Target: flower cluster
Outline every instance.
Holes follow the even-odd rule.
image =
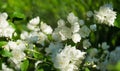
[[[12,38],[12,36],[14,32],[15,31],[9,23],[8,24],[7,17],[8,17],[7,13],[0,13],[0,37],[5,37]]]
[[[62,19],[58,20],[56,29],[51,27],[51,26],[44,22],[40,20],[38,16],[32,19],[28,22],[26,26],[26,30],[22,30],[18,32],[14,29],[12,25],[7,21],[7,17],[8,17],[7,13],[1,13],[0,16],[0,38],[2,38],[0,41],[0,47],[2,47],[0,53],[1,58],[0,59],[4,59],[1,63],[1,70],[4,71],[19,71],[21,70],[26,71],[32,69],[36,71],[42,70],[45,68],[50,71],[73,71],[84,70],[82,71],[96,70],[107,71],[107,65],[112,64],[116,64],[120,59],[119,50],[120,52],[120,47],[116,47],[115,50],[111,51],[109,49],[111,46],[106,42],[98,42],[99,38],[96,34],[96,33],[100,27],[96,24],[93,24],[96,23],[103,23],[110,26],[114,26],[114,22],[116,18],[116,12],[114,12],[112,6],[108,4],[107,4],[100,7],[99,11],[95,11],[95,13],[94,14],[91,10],[86,13],[87,19],[83,20],[84,19],[80,19],[72,12],[68,14],[66,21]],[[16,37],[11,36],[15,33],[14,32],[19,36]],[[93,21],[91,20],[95,21],[92,24],[87,23],[91,21]],[[5,38],[11,38],[9,39],[3,39]],[[34,67],[30,66],[34,65]],[[6,64],[9,63],[9,65]],[[98,20],[96,21],[93,20]]]
[[[116,18],[116,12],[114,12],[111,4],[105,4],[104,6],[100,7],[99,11],[97,11],[99,12],[95,11],[95,19],[100,23],[104,23],[110,26],[114,26],[114,21]]]

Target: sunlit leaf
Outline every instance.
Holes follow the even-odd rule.
[[[21,65],[21,71],[27,71],[29,65],[29,61],[28,60],[24,60]]]

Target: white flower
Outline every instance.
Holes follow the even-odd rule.
[[[80,19],[82,20],[79,20],[79,24],[82,25],[86,24],[85,23],[84,20]]]
[[[26,49],[25,42],[20,40],[15,41],[17,42],[9,41],[7,45],[11,50],[15,50],[24,51]]]
[[[69,15],[67,17],[68,22],[71,24],[73,24],[78,21],[78,17],[76,17],[73,13],[69,13]]]
[[[90,24],[90,28],[92,31],[96,31],[97,25],[95,24],[91,25]]]
[[[92,17],[93,16],[93,12],[92,11],[88,11],[87,14],[88,17]]]
[[[58,23],[58,27],[66,26],[65,25],[65,21],[61,19],[59,21],[58,19],[57,25]]]
[[[72,39],[74,43],[80,42],[81,38],[80,34],[76,33],[75,32],[72,36]]]
[[[13,69],[6,67],[8,66],[3,63],[2,64],[2,70],[0,70],[1,71],[13,71]]]
[[[104,23],[110,26],[114,26],[114,21],[116,18],[116,12],[114,12],[112,6],[110,4],[106,4],[104,5],[101,7],[100,7],[99,11],[95,11],[95,18],[98,22],[99,23]]]
[[[101,46],[103,48],[101,49],[105,49],[104,50],[109,48],[110,46],[106,44],[108,43],[104,42],[103,42]]]
[[[62,40],[65,40],[70,39],[72,34],[71,33],[71,29],[67,27],[62,27],[59,32],[59,36],[60,35]]]
[[[22,31],[21,36],[20,34],[20,38],[24,40],[28,38],[29,34],[27,31]]]
[[[71,39],[71,35],[72,35],[71,29],[65,26],[61,27],[57,27],[53,33],[53,35],[52,35],[55,40],[62,40],[63,41],[69,39]],[[61,39],[59,39],[59,38],[60,38]]]
[[[64,49],[63,49],[61,53],[64,54],[71,59],[71,61],[82,59],[84,58],[84,56],[85,52],[82,52],[74,47],[71,47],[71,45],[66,46],[68,45],[66,45]]]
[[[90,30],[85,24],[84,26],[82,26],[79,32],[81,37],[84,37],[82,38],[88,37],[91,31]]]
[[[88,39],[87,39],[83,41],[83,48],[86,49],[91,46],[91,44]]]
[[[46,23],[42,22],[41,21],[41,26],[40,27],[43,33],[44,32],[46,34],[52,34],[53,29],[48,25]]]
[[[116,64],[119,60],[120,62],[120,46],[117,46],[115,49],[115,51],[114,49],[111,53],[110,51],[109,62],[111,64]]]
[[[38,35],[38,39],[37,43],[42,43],[40,44],[44,45],[44,41],[47,40],[47,35],[41,32],[39,32]]]
[[[54,65],[54,67],[60,69],[60,70],[65,68],[69,65],[70,59],[62,54],[60,53],[61,54],[57,54],[55,58],[53,59]]]
[[[10,26],[7,20],[7,16],[8,17],[7,13],[0,13],[0,37],[7,37],[12,38],[12,34],[13,34],[15,30],[16,29],[12,28],[11,24]]]
[[[31,30],[37,30],[38,32],[39,28],[37,25],[38,25],[40,21],[39,17],[34,17],[36,18],[31,19],[27,25],[27,28]]]
[[[77,22],[75,22],[72,26],[71,24],[71,29],[73,33],[75,33],[79,31],[80,29],[79,23]]]
[[[34,18],[29,21],[29,24],[34,25],[38,25],[40,21],[40,18],[38,16]]]
[[[56,43],[51,42],[48,48],[45,49],[46,53],[48,54],[52,53],[53,54],[60,52],[58,51],[63,48],[63,44],[59,42],[54,42]]]
[[[67,44],[64,49],[57,53],[56,56],[52,57],[52,60],[54,64],[54,67],[59,69],[61,71],[75,71],[73,70],[78,69],[76,65],[76,63],[81,63],[82,61],[80,60],[84,59],[85,52],[82,52],[74,47],[71,47],[71,45],[67,46]]]
[[[89,56],[93,57],[98,54],[98,49],[95,48],[91,48],[89,54]]]
[[[30,42],[34,43],[38,41],[38,39],[39,33],[34,31],[32,32],[30,32],[28,37],[27,41]]]
[[[25,53],[19,50],[13,50],[12,52],[11,50],[12,56],[11,58],[10,56],[10,60],[11,60],[15,63],[17,68],[20,68],[21,61],[23,61],[24,60],[26,55],[25,54]]]

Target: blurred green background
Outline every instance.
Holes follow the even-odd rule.
[[[6,12],[10,15],[15,12],[19,12],[25,14],[26,17],[28,18],[32,18],[38,16],[40,16],[41,19],[49,24],[51,24],[53,27],[53,22],[55,26],[55,22],[56,23],[58,19],[62,18],[65,19],[68,14],[68,13],[73,12],[80,18],[83,19],[85,18],[85,13],[90,10],[94,10],[98,8],[99,10],[99,6],[100,6],[106,3],[115,3],[115,4],[112,5],[115,5],[117,9],[117,7],[120,7],[120,6],[117,6],[118,4],[116,6],[116,2],[117,3],[120,2],[120,0],[103,0],[105,1],[101,0],[0,0],[0,12]]]
[[[12,19],[13,23],[16,24],[17,24],[17,29],[22,30],[25,26],[25,24],[27,24],[29,20],[37,16],[40,16],[40,19],[48,24],[49,24],[53,27],[56,27],[57,25],[57,21],[61,18],[66,20],[68,13],[72,12],[81,19],[86,19],[86,12],[91,11],[98,10],[100,6],[101,6],[107,3],[111,3],[113,5],[114,9],[117,13],[118,15],[120,12],[120,0],[89,0],[0,0],[0,12],[7,12],[9,16],[10,19],[11,17],[15,12],[20,13],[25,15],[25,19],[24,20],[14,21],[14,19]],[[99,31],[97,31],[97,33],[90,34],[92,35],[90,37],[91,43],[96,44],[97,47],[98,42],[102,42],[106,41],[114,49],[114,47],[120,44],[119,40],[120,38],[120,30],[118,28],[114,27],[115,28],[101,25],[98,27]],[[104,32],[104,36],[103,34]],[[102,40],[101,38],[102,36]]]

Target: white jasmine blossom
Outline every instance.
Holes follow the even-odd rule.
[[[72,33],[71,29],[65,26],[61,26],[63,27],[57,27],[53,33],[53,35],[52,35],[55,40],[61,40],[63,41],[71,38]],[[61,39],[59,39],[59,38],[60,38]]]
[[[39,17],[34,17],[36,18],[31,19],[27,25],[27,28],[31,30],[37,30],[38,32],[39,28],[37,25],[38,25],[40,21]]]
[[[45,49],[46,53],[48,54],[52,53],[50,54],[55,54],[59,52],[59,50],[63,48],[63,44],[59,42],[54,42],[56,43],[51,42],[48,48]]]
[[[41,32],[38,33],[38,38],[37,43],[39,43],[43,45],[44,45],[44,41],[47,40],[47,35]]]
[[[29,34],[27,31],[22,31],[21,36],[20,34],[20,38],[24,40],[28,38]]]
[[[66,40],[71,38],[72,33],[70,28],[66,27],[62,27],[59,32],[59,36],[60,35],[62,40]]]
[[[58,23],[58,27],[66,26],[65,25],[65,21],[61,19],[59,21],[58,19],[57,25]]]
[[[13,50],[12,52],[11,50],[12,56],[11,58],[10,56],[10,60],[11,60],[15,63],[17,68],[20,68],[21,60],[22,62],[25,58],[26,54],[24,52],[17,50]]]
[[[71,24],[73,24],[78,21],[78,17],[76,17],[73,13],[69,13],[69,15],[67,17],[68,22]]]
[[[34,18],[29,21],[29,24],[34,25],[38,25],[40,21],[40,18],[38,16]]]
[[[75,33],[79,31],[80,29],[79,23],[77,22],[75,22],[72,26],[71,24],[71,29],[73,33]]]
[[[114,49],[111,53],[110,51],[109,62],[111,64],[116,64],[119,60],[120,62],[120,46],[119,46],[115,48],[115,51]]]
[[[83,48],[86,49],[91,46],[91,44],[88,39],[87,39],[83,41]]]
[[[96,24],[92,24],[91,26],[90,24],[90,28],[92,31],[96,31],[97,29],[97,25]]]
[[[78,69],[76,65],[76,63],[81,63],[82,61],[79,60],[85,59],[84,58],[85,52],[82,52],[74,47],[71,47],[71,45],[67,46],[67,44],[64,49],[57,53],[56,56],[53,57],[52,60],[54,64],[54,67],[59,69],[61,71],[75,71],[73,70]],[[79,62],[78,62],[78,61],[79,61]]]
[[[44,32],[46,34],[52,34],[53,29],[48,25],[46,23],[42,22],[41,23],[41,27],[40,27],[43,33]]]
[[[111,4],[106,4],[102,6],[101,6],[99,10],[100,11],[95,11],[95,18],[98,22],[99,23],[104,23],[110,26],[114,26],[114,21],[116,18],[116,12],[112,10],[114,9],[112,8]]]
[[[12,28],[11,24],[10,26],[7,20],[7,16],[8,17],[7,13],[0,13],[0,37],[5,37],[12,38],[12,34],[13,34],[15,30],[16,29]]]
[[[75,32],[72,36],[72,39],[74,43],[80,42],[81,38],[80,34],[76,33]]]
[[[21,60],[22,62],[25,58],[26,54],[25,55],[24,51],[26,48],[26,44],[25,46],[26,43],[25,42],[21,40],[17,40],[16,42],[12,41],[9,41],[8,44],[7,44],[3,47],[8,48],[10,48],[8,49],[12,51],[10,51],[12,55],[13,56],[9,58],[10,60],[16,64],[16,66],[15,67],[19,69],[20,68]]]
[[[93,12],[92,11],[88,11],[87,13],[87,17],[92,17],[93,16]]]
[[[24,51],[26,48],[25,42],[21,40],[17,40],[16,42],[10,41],[3,47],[5,48],[9,48],[9,50],[15,50]]]
[[[1,71],[13,71],[13,69],[6,67],[8,66],[4,64],[6,63],[2,63],[2,70],[0,70]]]
[[[82,20],[79,20],[79,24],[82,25],[86,24],[85,23],[84,20],[80,19]]]
[[[82,26],[79,32],[81,37],[84,37],[82,38],[88,37],[91,31],[90,30],[85,24],[84,26]]]
[[[101,46],[103,48],[101,49],[105,49],[104,50],[109,48],[110,46],[106,44],[108,43],[104,42],[103,42]]]

